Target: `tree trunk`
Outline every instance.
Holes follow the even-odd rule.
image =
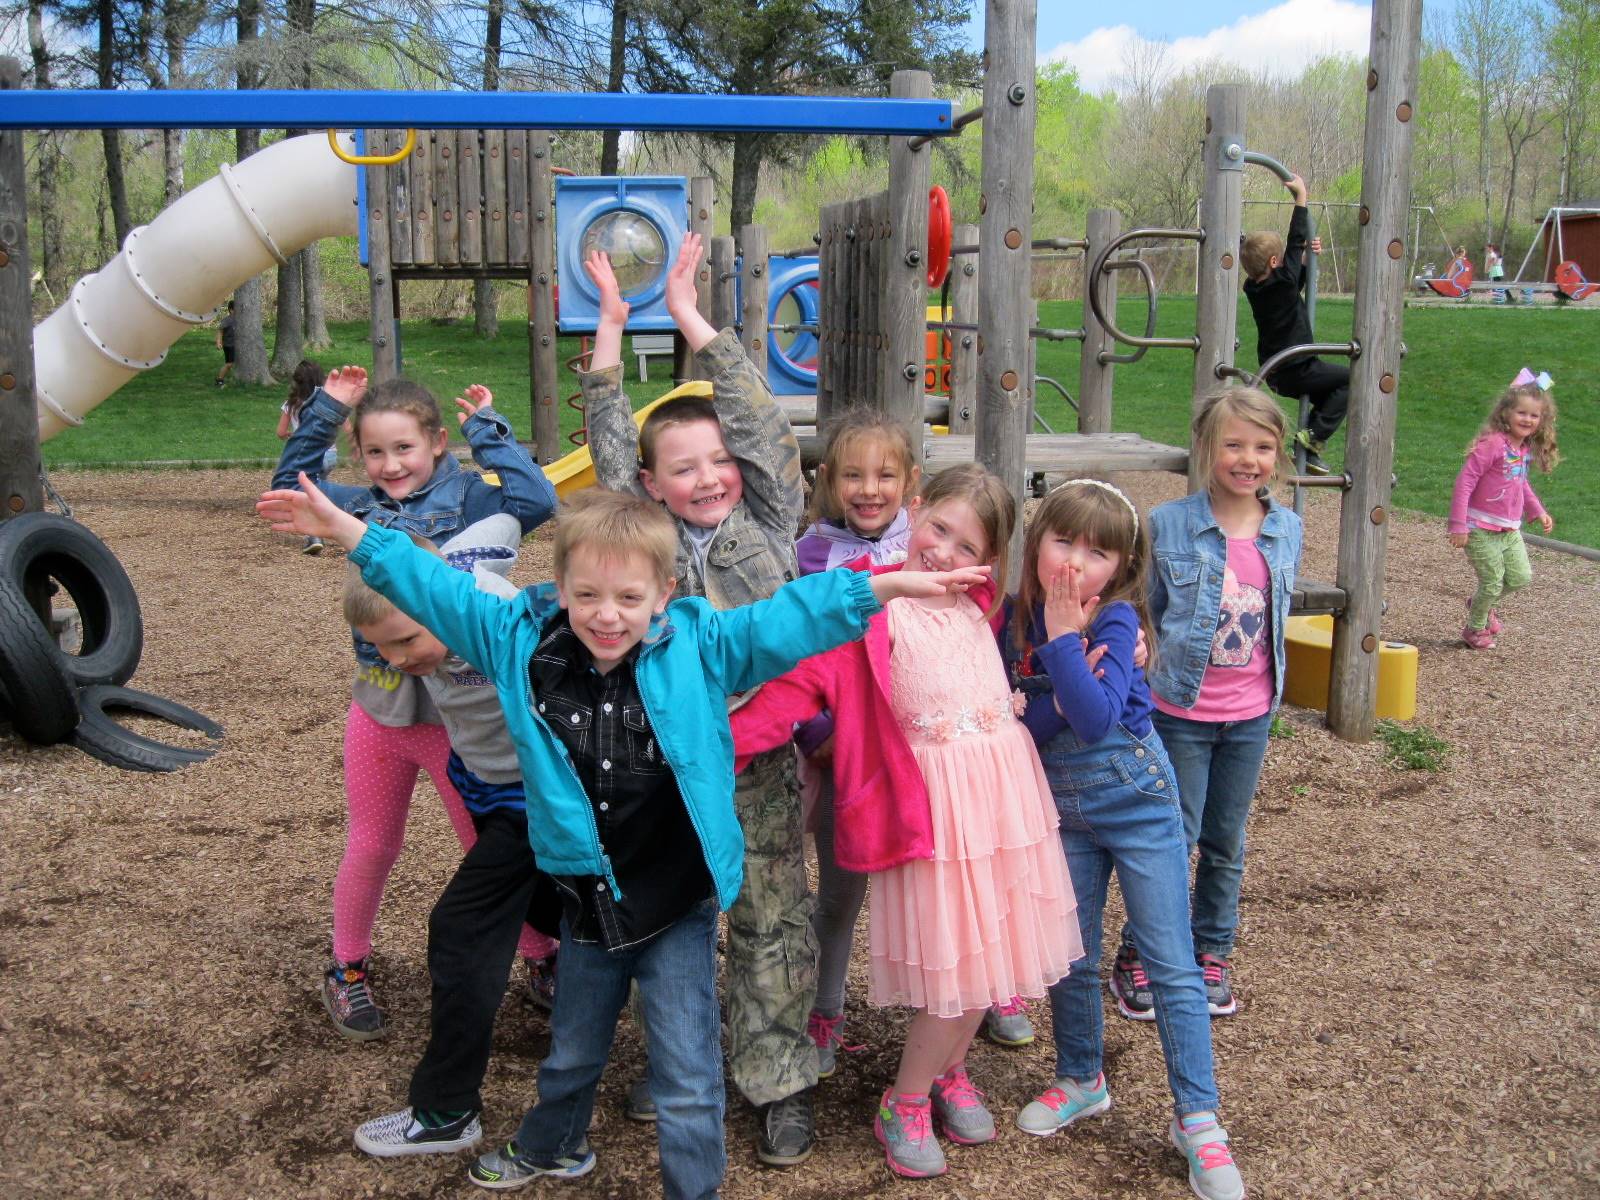
[[[496,338],[499,332],[497,307],[498,293],[492,280],[482,277],[473,279],[474,327],[476,335],[486,338]]]
[[[191,26],[178,0],[165,0],[163,7],[163,33],[166,55],[166,87],[182,88],[186,81],[185,44]],[[164,206],[170,206],[183,196],[185,188],[184,160],[183,155],[186,131],[181,129],[164,129],[163,134],[163,184]]]
[[[276,377],[285,378],[291,375],[302,356],[305,338],[303,293],[301,268],[302,258],[299,253],[290,257],[286,263],[278,268],[277,278],[278,282],[274,346],[270,369]]]
[[[501,57],[504,8],[503,0],[488,0],[483,69],[483,89],[490,92],[498,89]],[[475,278],[473,284],[474,331],[482,338],[496,338],[499,332],[496,290],[492,281],[485,278]]]
[[[612,20],[610,37],[607,92],[622,93],[625,74],[625,39],[628,8],[627,0],[612,0]],[[619,174],[620,130],[608,130],[603,133],[601,158],[599,172],[603,176],[613,176]]]
[[[271,383],[263,332],[262,293],[260,280],[258,276],[241,285],[235,293],[235,379],[244,384],[266,385]],[[260,0],[239,0],[237,11],[237,55],[236,68],[237,88],[245,90],[259,87],[259,75],[253,60],[261,7]],[[252,128],[236,129],[237,158],[242,161],[260,148],[260,130]]]
[[[761,169],[765,154],[764,135],[739,134],[732,139],[734,147],[731,186],[730,227],[736,231],[752,223]]]
[[[300,253],[302,286],[304,309],[305,353],[325,352],[332,344],[326,321],[326,310],[319,247],[314,243]]]
[[[37,147],[37,164],[35,168],[39,191],[39,217],[41,228],[39,265],[50,304],[53,308],[65,299],[68,281],[65,257],[64,218],[58,195],[58,184],[62,157],[59,135],[56,131],[40,131]],[[44,35],[42,20],[43,0],[29,0],[27,22],[36,91],[53,89],[50,70],[51,62]]]
[[[119,130],[105,129],[102,133],[108,191],[117,246],[121,248],[133,226],[128,201]],[[97,59],[97,82],[100,89],[111,90],[115,88],[115,33],[113,0],[98,0],[99,40]]]

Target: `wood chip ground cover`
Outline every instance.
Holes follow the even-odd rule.
[[[0,728],[0,1196],[222,1197],[415,1197],[471,1195],[463,1156],[376,1164],[350,1145],[358,1122],[400,1106],[427,1028],[426,916],[457,855],[432,786],[420,784],[405,849],[391,878],[377,932],[376,983],[396,1030],[386,1042],[354,1046],[333,1035],[314,989],[327,949],[330,884],[342,847],[341,737],[350,675],[347,636],[336,614],[342,555],[311,558],[256,523],[250,504],[264,481],[252,472],[194,472],[56,475],[79,517],[117,552],[140,593],[148,641],[134,685],[188,704],[227,726],[227,745],[213,760],[170,776],[117,772],[68,747],[33,749]],[[1471,653],[1457,641],[1470,572],[1435,520],[1392,522],[1385,635],[1421,649],[1419,720],[1452,746],[1443,773],[1403,772],[1385,765],[1382,746],[1337,742],[1310,711],[1285,710],[1294,736],[1274,740],[1252,822],[1238,969],[1242,1014],[1214,1025],[1226,1120],[1253,1197],[1572,1197],[1600,1195],[1600,1021],[1600,844],[1594,796],[1600,573],[1593,564],[1535,551],[1535,584],[1508,607],[1498,651]],[[1031,1005],[1040,1040],[1020,1052],[980,1044],[971,1070],[1003,1125],[997,1146],[952,1150],[950,1177],[930,1185],[892,1182],[870,1130],[872,1103],[892,1073],[905,1016],[864,1006],[859,957],[847,1011],[851,1041],[866,1042],[819,1091],[819,1153],[791,1172],[763,1170],[753,1158],[754,1119],[730,1089],[728,1197],[797,1200],[895,1194],[975,1198],[1184,1197],[1189,1190],[1164,1134],[1168,1097],[1155,1030],[1107,1016],[1107,1070],[1115,1105],[1108,1115],[1049,1140],[1025,1137],[1009,1121],[1052,1074],[1047,1003]],[[658,1195],[653,1132],[621,1118],[621,1101],[641,1052],[626,1021],[600,1093],[596,1172],[582,1182],[532,1189],[580,1198]],[[507,1138],[534,1091],[537,1062],[548,1047],[545,1019],[510,996],[502,1009],[486,1091],[488,1138]],[[1306,574],[1332,579],[1337,507],[1317,495],[1310,509]],[[1128,476],[1142,507],[1179,494],[1175,478]],[[518,578],[529,583],[548,572],[548,536],[527,545]]]

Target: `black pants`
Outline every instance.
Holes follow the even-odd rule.
[[[1350,373],[1348,367],[1311,358],[1282,366],[1272,373],[1271,386],[1279,394],[1292,399],[1307,396],[1310,402],[1310,415],[1307,426],[1313,441],[1324,442],[1335,432],[1344,419],[1348,406]]]
[[[410,1082],[409,1103],[418,1108],[453,1111],[482,1108],[480,1090],[491,1052],[494,1020],[509,981],[523,923],[549,924],[533,918],[549,895],[549,882],[536,867],[523,812],[499,810],[473,818],[479,835],[433,909],[429,921],[428,964],[432,982],[430,1039]]]

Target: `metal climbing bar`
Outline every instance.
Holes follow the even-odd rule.
[[[947,100],[809,96],[805,97],[656,94],[281,90],[235,91],[181,90],[121,91],[93,90],[8,91],[0,96],[0,129],[316,128],[549,129],[853,134],[940,137],[952,134],[953,104]]]
[[[1109,262],[1111,256],[1124,245],[1135,240],[1187,240],[1199,242],[1205,240],[1203,231],[1195,229],[1145,227],[1128,231],[1112,239],[1095,261],[1087,282],[1086,293],[1095,318],[1109,335],[1123,344],[1138,347],[1182,348],[1197,351],[1201,345],[1198,336],[1184,338],[1172,337],[1137,336],[1124,332],[1107,316],[1100,292],[1100,278],[1115,269]],[[1153,328],[1151,320],[1147,318],[1147,328]]]

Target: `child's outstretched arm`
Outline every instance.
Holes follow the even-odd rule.
[[[742,769],[750,757],[787,743],[794,735],[794,726],[816,717],[829,704],[829,652],[805,659],[787,672],[764,683],[751,698],[730,713],[729,720],[734,741],[736,770]]]
[[[301,473],[320,479],[322,459],[327,449],[333,445],[350,414],[350,410],[363,396],[367,387],[367,372],[359,366],[347,365],[330,371],[324,382],[301,406],[299,426],[287,438],[271,482],[272,489],[292,489]],[[370,488],[325,482],[322,490],[341,508],[370,497]]]
[[[500,511],[516,517],[526,534],[554,514],[557,501],[554,490],[544,473],[515,438],[509,422],[492,408],[493,394],[481,384],[471,384],[457,400],[458,420],[479,467],[497,474],[501,485],[497,488],[476,479],[468,488],[464,500],[464,517],[468,525]]]
[[[584,268],[600,294],[599,318],[590,359],[589,371],[596,372],[620,364],[622,338],[631,306],[623,299],[608,255],[600,251],[593,251],[584,263]]]

